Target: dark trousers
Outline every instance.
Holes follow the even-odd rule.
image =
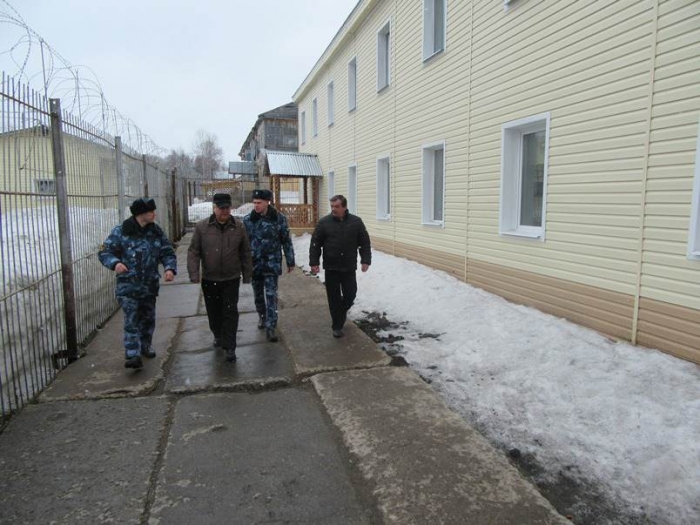
[[[235,279],[224,281],[216,281],[202,280],[202,289],[210,328],[215,338],[219,340],[223,349],[235,349],[239,317],[238,306],[240,279]]]
[[[135,357],[141,355],[142,350],[146,350],[150,348],[155,327],[155,318],[156,296],[152,296],[138,299],[129,297],[120,297],[116,297],[123,311],[124,319],[124,342],[126,358]]]
[[[254,292],[255,305],[258,314],[265,317],[266,328],[276,328],[278,317],[278,302],[277,298],[278,282],[278,274],[264,274],[262,275],[253,275],[252,280],[252,285]]]
[[[336,330],[342,328],[346,320],[347,312],[353,304],[356,296],[357,290],[356,274],[355,271],[339,271],[325,270],[325,284],[330,313],[332,318],[332,329]]]

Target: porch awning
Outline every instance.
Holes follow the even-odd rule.
[[[296,152],[289,152],[271,151],[267,150],[265,153],[268,173],[273,176],[294,177],[322,177],[323,173],[317,156],[313,154],[300,153]]]

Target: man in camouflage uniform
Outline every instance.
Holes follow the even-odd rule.
[[[162,264],[165,269],[164,276],[166,281],[172,281],[177,271],[176,255],[171,243],[160,227],[155,222],[156,205],[153,199],[141,199],[134,200],[130,208],[132,216],[114,229],[102,245],[98,255],[102,265],[117,273],[116,296],[124,315],[124,343],[126,354],[125,368],[141,369],[143,365],[141,356],[152,358],[157,355],[151,346],[155,323],[155,309],[160,277],[157,265]]]
[[[253,259],[253,276],[252,283],[254,291],[256,309],[259,315],[258,329],[265,328],[268,341],[274,342],[278,340],[276,329],[278,317],[277,298],[278,278],[282,273],[282,251],[283,249],[289,273],[294,269],[294,250],[286,217],[270,205],[272,194],[270,190],[263,189],[253,191],[253,200],[254,210],[243,218],[250,240]]]

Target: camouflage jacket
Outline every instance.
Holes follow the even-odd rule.
[[[294,250],[286,217],[270,205],[266,214],[262,215],[254,211],[244,217],[243,221],[250,239],[254,269],[253,273],[258,275],[265,274],[282,274],[282,250],[284,251],[287,267],[293,267],[295,263]]]
[[[139,298],[158,295],[160,275],[158,271],[158,265],[162,264],[165,270],[171,270],[176,273],[177,269],[176,255],[171,243],[160,227],[155,223],[149,224],[142,228],[133,216],[115,228],[100,248],[98,255],[100,262],[112,271],[120,261],[128,268],[127,272],[117,275],[116,296]]]

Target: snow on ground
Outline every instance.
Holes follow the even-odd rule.
[[[212,212],[212,202],[197,202],[188,207],[188,215],[189,221],[193,223],[211,216]],[[232,215],[239,217],[243,217],[252,211],[253,207],[253,203],[246,203],[241,206],[232,210]]]
[[[369,312],[385,312],[389,321],[409,323],[393,332],[404,337],[402,356],[445,397],[448,404],[500,446],[533,454],[553,479],[563,469],[583,482],[593,483],[635,515],[646,515],[651,523],[696,524],[700,522],[700,367],[657,351],[613,341],[596,332],[525,306],[517,305],[428,267],[374,250],[372,268],[366,273],[358,272],[358,297],[348,317],[361,320]],[[296,262],[308,270],[309,234],[294,239]],[[419,336],[424,333],[439,334],[438,339]]]

